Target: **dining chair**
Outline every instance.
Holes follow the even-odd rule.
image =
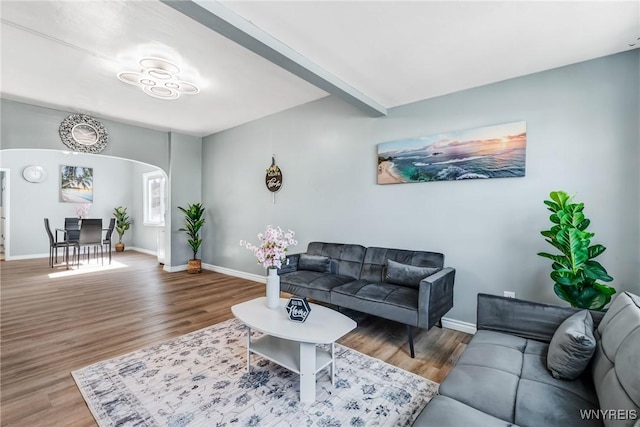
[[[102,219],[83,219],[80,229],[78,244],[79,248],[77,262],[79,267],[80,259],[80,249],[84,248],[87,253],[87,260],[90,261],[91,253],[91,247],[100,247],[102,262],[104,265],[102,238]],[[97,249],[96,251],[96,259],[97,257]]]
[[[69,270],[69,247],[73,246],[74,250],[74,258],[76,252],[75,252],[77,245],[76,243],[68,241],[69,240],[58,241],[55,239],[50,227],[49,219],[44,217],[44,223],[46,231],[48,235],[50,244],[49,259],[49,264],[53,269],[54,265],[54,252],[55,254],[55,261],[57,264],[57,256],[59,247],[65,249],[65,257],[67,268]]]
[[[70,242],[78,242],[79,238],[80,230],[81,226],[80,219],[76,217],[66,217],[65,222],[64,228],[66,231],[66,240]]]
[[[110,219],[109,227],[106,229],[106,233],[104,238],[102,242],[102,243],[106,248],[108,245],[108,252],[109,264],[111,264],[112,250],[112,235],[115,227],[116,219],[114,217]]]

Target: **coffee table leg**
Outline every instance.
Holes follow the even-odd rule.
[[[316,366],[316,345],[312,343],[299,343],[300,355],[300,402],[315,402],[316,386],[316,380],[315,376]]]
[[[251,348],[251,328],[247,326],[247,371],[249,375],[250,373],[250,368]]]
[[[331,373],[331,383],[334,387],[335,385],[335,343],[331,342],[331,363],[330,367]]]

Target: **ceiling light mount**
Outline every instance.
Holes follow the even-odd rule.
[[[155,98],[167,100],[177,99],[182,94],[193,95],[199,93],[200,89],[193,83],[181,80],[178,75],[181,71],[180,67],[174,63],[166,59],[151,57],[144,57],[139,62],[142,71],[123,71],[117,74],[118,79],[125,83],[140,87],[144,93]]]

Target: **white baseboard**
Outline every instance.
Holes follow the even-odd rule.
[[[261,276],[256,274],[244,272],[219,266],[208,264],[203,263],[201,268],[208,270],[216,272],[257,282],[262,283],[266,283],[266,276]]]
[[[134,247],[125,247],[125,250],[132,250],[150,255],[155,256],[157,256],[157,251],[154,251],[142,248]]]
[[[187,269],[187,264],[176,266],[170,266],[166,264],[164,264],[163,269],[164,271],[169,272],[175,272],[186,271]]]
[[[442,318],[442,326],[445,328],[451,329],[471,334],[475,334],[477,330],[475,324],[467,322],[460,321],[455,319]]]
[[[8,261],[19,260],[33,259],[40,258],[48,258],[50,254],[33,254],[29,255],[25,255],[11,256],[6,257],[7,262]],[[63,255],[59,255],[59,257],[61,256]]]
[[[205,269],[232,276],[254,281],[262,283],[266,283],[266,276],[261,276],[256,274],[248,273],[223,267],[203,263],[202,266]],[[476,330],[476,324],[448,318],[442,318],[442,326],[446,328],[455,330],[471,334],[475,334]]]

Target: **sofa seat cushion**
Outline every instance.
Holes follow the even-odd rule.
[[[410,288],[404,286],[361,280],[358,280],[333,288],[331,294],[331,303],[343,307],[367,313],[376,313],[376,316],[396,321],[410,325],[417,325],[418,315],[418,289]]]
[[[323,302],[330,303],[330,291],[334,288],[354,280],[352,277],[305,270],[300,270],[280,275],[281,290],[296,295],[300,295]]]
[[[584,376],[572,381],[559,380],[552,377],[546,366],[547,344],[497,332],[481,330],[474,336],[454,368],[440,386],[440,394],[453,398],[480,411],[501,419],[524,427],[544,425],[551,426],[582,425],[579,409],[598,409],[598,400],[590,380]],[[540,421],[544,412],[549,412],[550,420]],[[567,404],[557,404],[565,400]],[[601,425],[599,421],[593,425]]]
[[[431,399],[431,400],[413,423],[413,427],[513,427],[517,427],[510,423],[477,410],[460,402],[445,396],[439,395]]]

